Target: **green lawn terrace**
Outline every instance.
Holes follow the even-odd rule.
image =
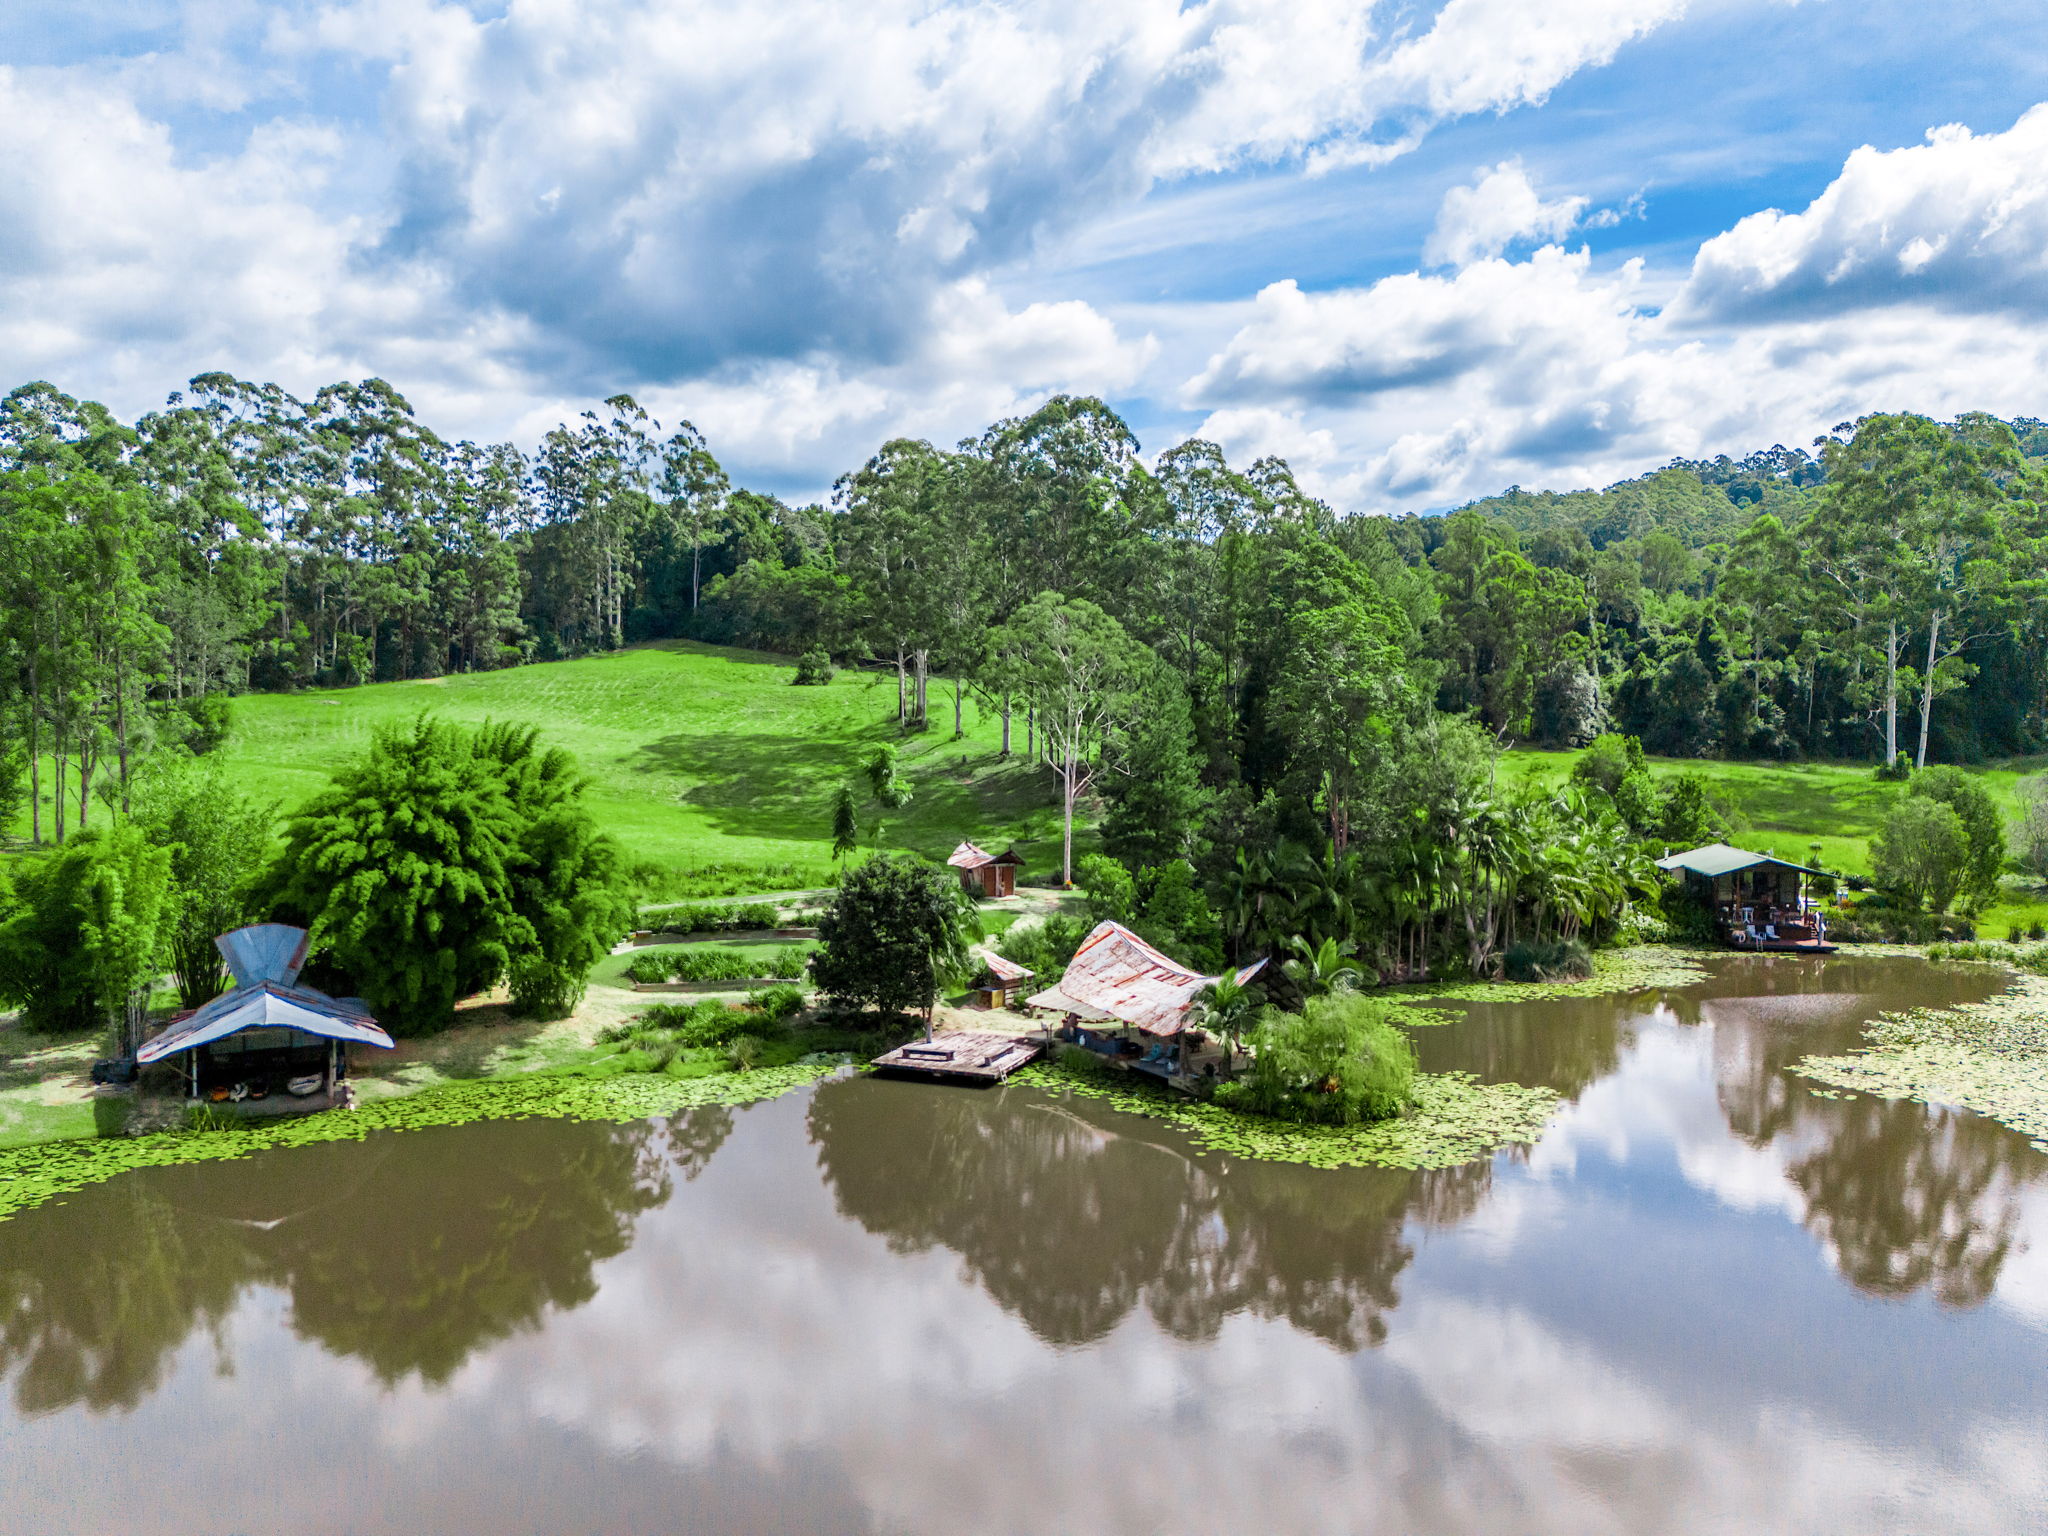
[[[1901,785],[1876,779],[1874,763],[1764,763],[1651,757],[1647,766],[1659,780],[1683,773],[1699,774],[1713,797],[1731,811],[1734,821],[1728,841],[1783,860],[1861,876],[1870,873],[1870,842]],[[2002,939],[2010,924],[2048,921],[2048,892],[2008,879],[2003,898],[1977,917],[1979,935]],[[1502,759],[1502,780],[1507,785],[1563,782],[1581,752],[1524,749],[1508,752]],[[2048,769],[2048,756],[1965,768],[1983,782],[2009,822],[2019,813],[2018,784],[2022,777]]]
[[[330,767],[364,750],[375,727],[431,711],[468,726],[490,719],[521,721],[575,754],[592,783],[590,808],[635,862],[652,862],[672,874],[728,866],[733,893],[814,887],[830,876],[831,794],[876,744],[895,744],[914,799],[899,812],[864,803],[862,847],[878,846],[943,859],[965,836],[1000,847],[1014,843],[1027,861],[1027,878],[1044,878],[1059,856],[1057,793],[1049,775],[1022,760],[1023,721],[1013,722],[1014,755],[1000,758],[1001,721],[966,701],[963,739],[953,740],[951,685],[933,680],[930,729],[906,736],[897,725],[893,673],[843,670],[827,686],[793,686],[791,658],[665,640],[593,657],[422,681],[236,698],[233,733],[221,756],[250,793],[292,809],[325,785]],[[678,889],[677,894],[717,898],[717,889]]]

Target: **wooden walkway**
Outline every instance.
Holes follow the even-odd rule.
[[[988,1083],[998,1082],[1042,1054],[1042,1044],[1039,1040],[1007,1034],[962,1031],[939,1034],[931,1043],[918,1039],[876,1058],[871,1065],[879,1070],[911,1076]]]

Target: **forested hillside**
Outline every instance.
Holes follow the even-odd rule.
[[[1127,425],[1099,400],[1058,397],[951,450],[899,439],[839,479],[830,506],[794,506],[734,486],[693,427],[664,427],[623,396],[547,434],[536,451],[442,440],[383,382],[335,385],[308,400],[212,374],[131,426],[42,384],[14,390],[0,410],[0,690],[6,820],[55,843],[127,803],[137,774],[212,748],[228,725],[225,694],[443,677],[679,636],[801,655],[800,683],[854,658],[893,674],[897,726],[959,735],[971,707],[997,752],[1033,765],[1060,820],[1060,874],[1071,877],[1078,812],[1148,889],[1190,864],[1223,939],[1239,955],[1301,935],[1367,940],[1396,972],[1453,949],[1477,973],[1514,939],[1616,931],[1653,884],[1645,852],[1722,829],[1702,781],[1594,780],[1560,792],[1504,793],[1492,768],[1503,743],[1578,744],[1611,729],[1678,756],[1976,759],[2042,743],[2048,626],[2038,424],[1875,416],[1805,452],[1673,466],[1600,492],[1505,495],[1444,517],[1347,516],[1307,494],[1279,459],[1233,467],[1213,444],[1190,440],[1146,461]],[[791,806],[784,836],[812,843],[833,820],[873,815],[851,801]]]

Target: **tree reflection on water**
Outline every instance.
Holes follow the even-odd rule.
[[[851,1080],[819,1087],[809,1109],[810,1134],[840,1211],[902,1252],[949,1248],[993,1299],[1052,1345],[1079,1346],[1101,1339],[1141,1305],[1163,1329],[1185,1340],[1210,1339],[1233,1312],[1279,1318],[1346,1351],[1379,1342],[1413,1249],[1402,1239],[1409,1216],[1448,1223],[1475,1209],[1491,1180],[1489,1161],[1431,1173],[1365,1169],[1309,1174],[1297,1167],[1192,1155],[1175,1133],[1139,1119],[1017,1088],[982,1092]]]
[[[1945,1306],[1971,1307],[1989,1299],[2017,1238],[2024,1187],[2048,1174],[2048,1162],[2024,1137],[1994,1121],[1955,1109],[1859,1094],[1837,1099],[1816,1097],[1809,1083],[1786,1070],[1805,1055],[1851,1048],[1871,1010],[1869,998],[1853,996],[1805,999],[1708,1003],[1704,1009],[1713,1026],[1716,1093],[1731,1131],[1750,1145],[1775,1152],[1802,1199],[1804,1226],[1831,1249],[1843,1278],[1870,1295],[1901,1296],[1928,1289]]]
[[[171,1356],[199,1331],[209,1332],[228,1366],[222,1325],[247,1287],[274,1286],[288,1294],[294,1331],[336,1353],[360,1359],[387,1385],[411,1376],[443,1382],[483,1345],[539,1327],[548,1311],[580,1307],[595,1294],[594,1266],[629,1246],[638,1215],[668,1198],[675,1171],[694,1179],[731,1132],[731,1111],[715,1107],[678,1116],[671,1124],[600,1125],[543,1120],[499,1124],[488,1137],[427,1132],[305,1147],[239,1162],[147,1170],[0,1224],[0,1367],[23,1414],[46,1413],[78,1404],[99,1411],[132,1409],[159,1386]]]

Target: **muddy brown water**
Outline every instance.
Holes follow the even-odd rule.
[[[1291,1531],[2038,1531],[2048,1524],[2048,1157],[1997,1124],[1943,1107],[1814,1096],[1784,1069],[1803,1053],[1851,1048],[1872,1011],[1983,996],[1993,973],[1899,961],[1737,959],[1695,989],[1634,998],[1475,1006],[1417,1038],[1425,1066],[1554,1085],[1571,1100],[1538,1145],[1447,1172],[1324,1171],[1198,1156],[1171,1130],[1020,1087],[981,1092],[856,1078],[757,1106],[624,1126],[529,1121],[447,1128],[128,1175],[0,1224],[0,1529],[10,1532]]]

